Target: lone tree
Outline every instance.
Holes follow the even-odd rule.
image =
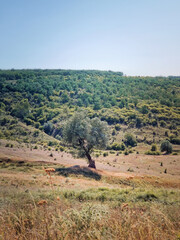
[[[160,149],[161,149],[161,153],[162,152],[166,151],[166,154],[172,153],[172,145],[168,140],[164,140],[161,144]]]
[[[63,137],[66,142],[70,143],[73,147],[77,147],[81,152],[82,149],[84,153],[87,158],[89,163],[88,167],[95,168],[96,168],[95,163],[91,156],[94,147],[99,148],[105,148],[107,145],[109,138],[109,132],[108,128],[107,123],[102,121],[98,118],[97,117],[92,119],[88,118],[85,113],[86,112],[76,112],[66,123],[64,126],[63,131]]]

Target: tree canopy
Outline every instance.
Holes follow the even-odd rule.
[[[107,124],[108,123],[101,121],[98,117],[90,119],[85,113],[86,112],[76,112],[66,123],[64,126],[63,135],[64,140],[69,143],[72,144],[73,147],[77,147],[79,150],[83,150],[87,158],[89,163],[89,167],[94,168],[96,168],[94,159],[92,161],[91,154],[94,148],[104,148],[107,146],[109,138],[109,132]]]

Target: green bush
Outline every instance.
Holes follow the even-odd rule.
[[[179,155],[177,154],[179,153],[176,152],[172,153],[172,155]]]
[[[167,126],[166,125],[166,122],[163,120],[160,121],[160,126],[163,127]]]
[[[125,148],[125,147],[124,143],[122,143],[120,144],[116,142],[114,143],[108,147],[109,150],[113,150],[117,151],[120,150],[124,150]]]
[[[65,148],[62,146],[59,147],[59,148],[61,152],[65,151]]]
[[[115,154],[115,151],[112,151],[111,149],[110,154]]]
[[[118,131],[122,128],[121,127],[120,124],[116,124],[115,126],[115,130]]]
[[[175,144],[180,145],[180,138],[173,138],[169,141],[173,144]]]
[[[151,149],[151,151],[157,151],[157,145],[156,144],[152,144]]]
[[[135,136],[130,133],[126,133],[128,134],[125,134],[124,139],[125,137],[124,143],[128,146],[135,147],[137,144],[135,137]]]
[[[148,151],[144,153],[147,155],[160,155],[160,152],[158,151]]]
[[[108,156],[108,152],[104,152],[103,155],[104,157]]]
[[[161,143],[160,150],[161,148],[161,152],[165,152],[166,150],[166,154],[172,153],[172,145],[168,140],[165,140]]]
[[[129,155],[129,153],[127,149],[124,151],[124,155]]]

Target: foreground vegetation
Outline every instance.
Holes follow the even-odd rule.
[[[179,210],[180,198],[180,193],[178,189],[170,187],[164,188],[158,186],[154,187],[147,182],[139,181],[135,179],[123,180],[119,181],[117,177],[111,177],[103,176],[98,181],[91,178],[79,176],[75,174],[64,177],[63,172],[58,170],[59,168],[66,170],[63,166],[49,164],[7,161],[1,160],[0,167],[0,227],[0,238],[3,239],[159,239],[178,239],[179,222],[180,218]],[[90,184],[97,182],[98,186],[88,187]],[[16,177],[18,172],[18,178]]]

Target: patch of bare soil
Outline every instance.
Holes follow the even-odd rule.
[[[97,173],[102,175],[104,174],[108,176],[121,177],[127,178],[136,177],[145,178],[153,176],[155,180],[156,179],[166,179],[167,182],[171,181],[175,183],[180,182],[180,159],[178,155],[164,155],[156,156],[137,154],[122,155],[116,156],[112,154],[106,157],[101,156],[96,159]],[[0,146],[0,159],[9,159],[19,161],[26,161],[41,162],[48,163],[59,164],[63,165],[67,167],[78,165],[85,167],[87,166],[87,161],[83,159],[77,159],[73,158],[71,154],[63,152],[52,151],[37,149],[32,150],[26,147],[22,148],[9,148]]]

